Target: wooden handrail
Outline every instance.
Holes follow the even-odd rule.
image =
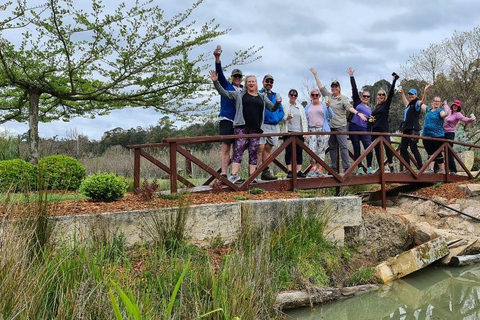
[[[329,176],[325,178],[298,179],[296,170],[292,170],[292,179],[277,181],[262,182],[262,187],[272,190],[289,190],[307,188],[337,187],[351,185],[380,183],[382,191],[382,201],[384,208],[386,204],[386,184],[393,182],[413,183],[418,182],[449,182],[477,178],[480,172],[474,176],[467,168],[459,156],[452,148],[451,143],[470,148],[480,148],[480,145],[471,144],[444,139],[409,135],[373,132],[311,132],[239,135],[210,136],[186,138],[169,138],[160,143],[136,145],[128,145],[126,149],[134,149],[134,190],[138,193],[140,185],[141,159],[145,159],[167,173],[170,177],[170,192],[174,193],[178,192],[178,181],[190,188],[196,187],[193,183],[178,174],[177,165],[177,153],[181,155],[196,165],[211,176],[207,181],[207,185],[216,179],[224,184],[229,190],[246,190],[252,187],[251,183],[262,171],[273,162],[282,170],[286,172],[286,168],[277,158],[289,144],[292,149],[292,168],[296,168],[296,149],[297,145],[326,170]],[[257,167],[257,168],[241,185],[233,184],[224,177],[220,176],[220,171],[212,168],[186,150],[183,146],[190,145],[220,142],[226,139],[261,137],[272,137],[270,136],[284,137],[285,141],[274,150],[269,158]],[[331,166],[321,159],[300,140],[299,136],[312,136],[314,135],[362,135],[379,136],[371,144],[350,166],[342,175],[334,171]],[[417,172],[409,165],[392,145],[395,141],[389,142],[385,137],[399,137],[420,139],[424,140],[441,141],[442,145],[425,163]],[[378,175],[353,176],[354,171],[375,148],[377,145],[381,151]],[[385,148],[389,149],[398,160],[401,166],[406,168],[410,174],[397,173],[393,174],[385,174],[385,161],[384,152]],[[424,173],[430,164],[440,152],[444,152],[446,173],[442,175],[425,175]],[[147,148],[168,148],[170,164],[166,165],[144,150]],[[448,153],[452,153],[454,158],[466,173],[467,177],[449,175],[448,168]],[[224,189],[216,187],[216,190]]]

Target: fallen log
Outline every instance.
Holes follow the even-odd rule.
[[[450,265],[454,267],[462,266],[466,266],[472,264],[480,262],[480,254],[476,254],[476,255],[453,256],[450,260]]]
[[[372,284],[340,288],[317,288],[307,291],[293,291],[278,293],[276,301],[276,306],[279,310],[283,310],[302,307],[310,306],[340,299],[354,296],[379,289],[379,285]]]

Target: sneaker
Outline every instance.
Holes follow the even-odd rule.
[[[395,173],[395,169],[394,166],[388,166],[389,168],[390,173]]]
[[[229,180],[231,183],[235,183],[240,180],[240,176],[233,174],[229,177],[228,181]]]
[[[251,183],[254,184],[260,183],[259,182],[257,178],[256,178],[255,177]]]
[[[437,174],[445,174],[445,170],[439,170],[438,169]]]
[[[457,173],[456,171],[450,171],[449,174],[454,175],[458,174]]]
[[[374,169],[373,171],[372,167],[368,167],[367,170],[367,174],[374,174]]]
[[[288,179],[292,178],[292,171],[288,171],[287,176]]]
[[[310,170],[307,175],[309,177],[315,177],[317,175],[318,171],[317,172],[314,168],[314,170]]]
[[[268,167],[264,169],[261,175],[261,179],[264,180],[276,180],[279,178],[275,176],[274,176],[271,171],[270,171]]]
[[[362,167],[359,167],[357,170],[357,175],[364,175],[365,173]]]
[[[297,177],[300,178],[306,178],[306,176],[302,171],[298,171],[297,173]]]
[[[325,174],[323,172],[319,171],[318,170],[315,174],[316,177],[323,177]]]
[[[427,169],[425,172],[425,174],[433,174],[434,172],[434,170],[432,169]]]

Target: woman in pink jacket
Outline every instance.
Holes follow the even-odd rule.
[[[472,117],[465,117],[461,112],[461,100],[454,100],[450,107],[445,101],[444,110],[449,114],[444,120],[444,127],[445,139],[454,140],[455,138],[455,131],[457,123],[460,121],[467,123],[472,122],[476,120],[474,116]],[[454,158],[452,154],[448,152],[449,172],[456,175],[457,171]]]

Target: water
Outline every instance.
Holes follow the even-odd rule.
[[[408,320],[412,319],[419,320],[468,320],[480,320],[480,264],[460,268],[430,267],[419,271],[383,287],[379,290],[345,300],[338,301],[317,307],[313,309],[308,308],[290,311],[286,319],[298,319],[305,320],[309,319],[346,320],[364,320],[391,319]]]

